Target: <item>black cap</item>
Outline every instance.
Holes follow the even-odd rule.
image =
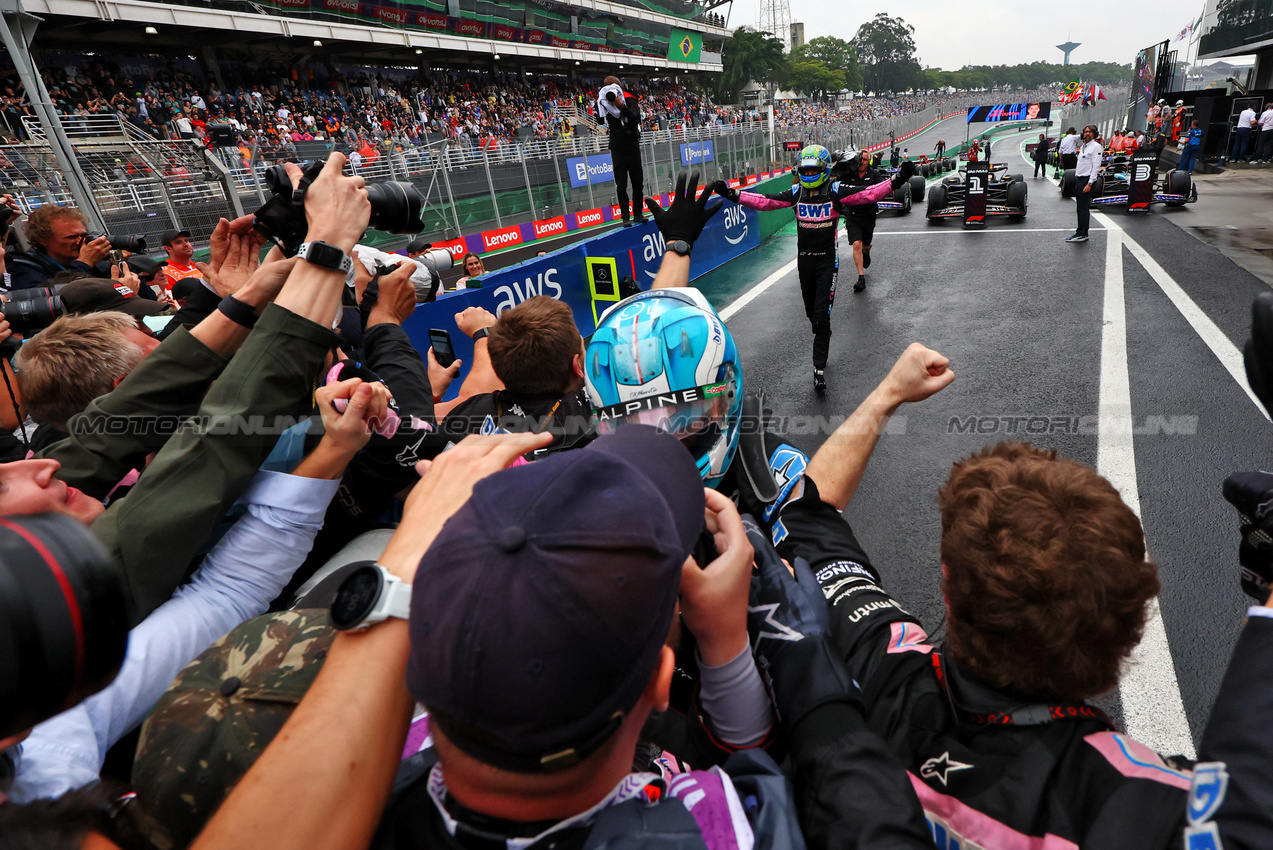
[[[690,453],[674,438],[647,426],[629,425],[582,448],[502,471],[477,483],[468,502],[448,521],[420,563],[414,584],[429,591],[413,594],[410,618],[411,651],[407,673],[408,690],[429,709],[431,721],[460,750],[486,764],[512,772],[531,773],[565,769],[585,759],[612,737],[649,683],[669,631],[684,565],[704,524],[704,486]]]
[[[134,293],[125,284],[106,279],[85,278],[66,284],[58,293],[68,314],[86,314],[95,312],[114,311],[122,312],[132,316],[143,316],[167,314],[169,309],[155,301],[141,298]]]
[[[406,247],[407,253],[420,253],[430,249],[432,247],[432,243],[421,237],[417,237],[409,242]]]
[[[200,278],[190,277],[178,280],[171,288],[171,297],[179,301],[186,299],[201,289],[206,288]]]
[[[161,244],[167,246],[178,237],[183,236],[189,238],[191,237],[191,232],[187,230],[168,230],[163,233],[161,239]]]

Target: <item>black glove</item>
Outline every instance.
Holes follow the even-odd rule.
[[[1262,604],[1268,600],[1273,586],[1273,474],[1260,471],[1234,473],[1223,482],[1223,496],[1239,511],[1241,540],[1239,550],[1239,562],[1241,570],[1241,585],[1244,592]]]
[[[733,202],[737,203],[739,199],[739,191],[735,188],[730,187],[726,180],[717,180],[713,186],[714,192],[719,196]]]
[[[657,227],[667,242],[683,240],[693,245],[706,224],[724,204],[719,201],[712,205],[707,204],[713,193],[713,187],[708,186],[700,197],[695,198],[699,176],[699,172],[692,172],[688,179],[683,172],[678,176],[672,202],[667,210],[663,209],[655,199],[647,198],[646,203]]]
[[[901,163],[898,171],[891,180],[894,189],[898,188],[917,172],[914,162],[908,160]]]
[[[758,571],[753,573],[749,602],[749,632],[759,670],[768,678],[781,723],[788,732],[809,712],[822,705],[834,702],[851,703],[862,711],[861,697],[834,649],[828,607],[823,593],[805,561],[796,559],[794,578],[751,516],[743,516],[744,526],[753,545]]]

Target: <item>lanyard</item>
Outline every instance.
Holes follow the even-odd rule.
[[[1080,702],[1047,702],[1022,705],[1008,710],[979,713],[969,712],[959,707],[950,693],[940,651],[934,650],[930,656],[938,683],[951,705],[961,717],[977,725],[1001,725],[1032,726],[1067,720],[1098,720],[1114,731],[1117,727],[1109,716],[1099,709]]]

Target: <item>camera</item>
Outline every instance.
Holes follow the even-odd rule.
[[[142,253],[147,250],[146,237],[142,235],[123,235],[107,234],[99,232],[91,232],[86,237],[86,243],[105,236],[109,241],[112,249],[134,253]]]
[[[14,291],[7,294],[10,300],[0,305],[0,310],[14,332],[28,334],[44,329],[66,312],[61,298],[55,293],[62,288],[58,286],[52,293],[45,287]]]
[[[318,176],[326,162],[320,159],[303,166],[304,172],[298,187],[294,189],[283,165],[275,165],[265,171],[265,182],[273,196],[256,212],[254,225],[257,231],[278,244],[288,256],[293,256],[304,240],[308,227],[304,211],[304,198],[310,185]],[[410,182],[391,181],[366,186],[371,207],[369,227],[393,234],[419,233],[424,227],[422,217],[424,197]]]
[[[48,513],[35,515],[0,517],[0,636],[0,737],[7,737],[35,725],[76,704],[110,684],[124,659],[128,630],[123,578],[91,531],[69,515]]]

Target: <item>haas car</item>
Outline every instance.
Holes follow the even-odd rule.
[[[1092,187],[1092,205],[1104,207],[1124,207],[1130,212],[1146,212],[1154,202],[1176,207],[1196,202],[1198,195],[1188,172],[1172,170],[1160,176],[1157,171],[1158,155],[1151,150],[1127,155],[1112,155],[1105,160],[1103,170]],[[1074,197],[1077,180],[1074,169],[1063,172],[1061,184],[1062,197]]]
[[[882,211],[895,211],[904,215],[910,212],[914,204],[922,203],[925,196],[926,180],[917,173],[909,179],[907,183],[898,187],[887,200],[877,202],[877,210]],[[836,163],[833,167],[832,176],[838,178],[849,172],[851,159],[855,151],[836,152]],[[878,170],[891,178],[900,169],[884,168]]]
[[[967,226],[983,226],[990,216],[1007,216],[1011,219],[1021,219],[1027,214],[1028,188],[1021,173],[1006,174],[1007,164],[997,163],[975,162],[962,165],[957,174],[946,177],[928,191],[927,218],[929,222],[947,219],[960,219]]]

